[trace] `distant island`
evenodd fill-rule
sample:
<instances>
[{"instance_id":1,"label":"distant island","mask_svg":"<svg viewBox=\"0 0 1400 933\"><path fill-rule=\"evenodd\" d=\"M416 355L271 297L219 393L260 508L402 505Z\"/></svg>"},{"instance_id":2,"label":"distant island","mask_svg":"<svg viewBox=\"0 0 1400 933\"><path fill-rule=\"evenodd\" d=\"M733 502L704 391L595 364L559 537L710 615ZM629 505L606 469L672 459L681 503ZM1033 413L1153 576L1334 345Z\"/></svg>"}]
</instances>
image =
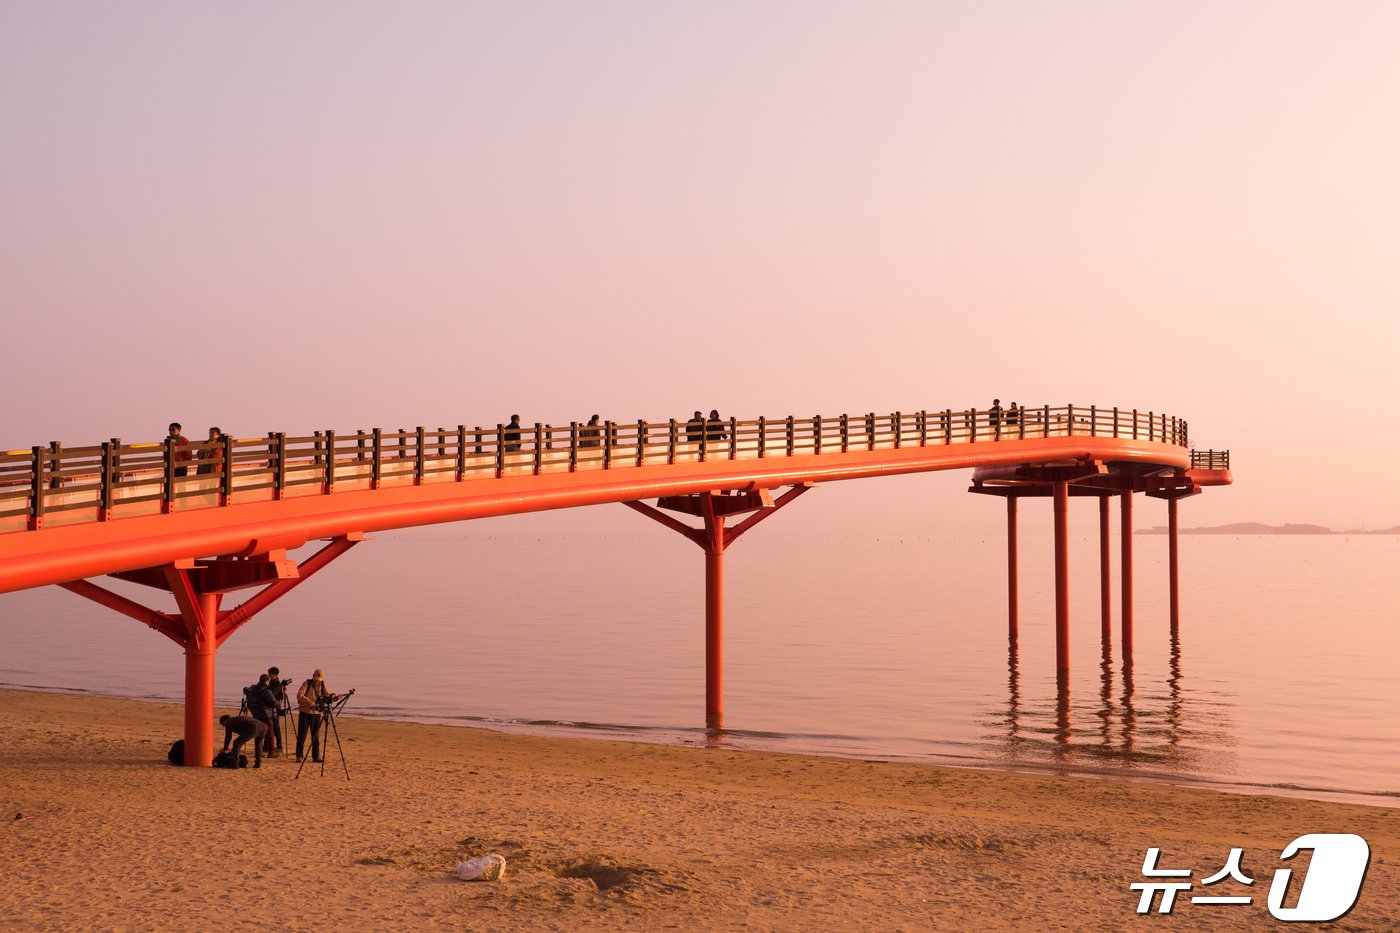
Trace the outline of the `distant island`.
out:
<instances>
[{"instance_id":1,"label":"distant island","mask_svg":"<svg viewBox=\"0 0 1400 933\"><path fill-rule=\"evenodd\" d=\"M1400 526L1375 530L1352 530L1339 532L1323 526L1307 524L1295 524L1271 525L1255 522L1244 522L1218 526L1206 527L1184 528L1179 529L1179 534L1221 535L1400 535ZM1164 535L1168 533L1168 526L1155 526L1148 529L1140 530L1136 534L1155 535Z\"/></svg>"}]
</instances>

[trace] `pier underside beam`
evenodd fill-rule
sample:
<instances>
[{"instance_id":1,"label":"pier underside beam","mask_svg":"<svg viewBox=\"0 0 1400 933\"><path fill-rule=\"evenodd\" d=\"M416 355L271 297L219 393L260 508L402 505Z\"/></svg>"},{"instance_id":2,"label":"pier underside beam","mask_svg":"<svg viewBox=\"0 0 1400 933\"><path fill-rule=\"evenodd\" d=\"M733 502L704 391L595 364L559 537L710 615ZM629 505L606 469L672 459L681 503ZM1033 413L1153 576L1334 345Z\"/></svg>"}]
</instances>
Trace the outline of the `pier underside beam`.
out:
<instances>
[{"instance_id":1,"label":"pier underside beam","mask_svg":"<svg viewBox=\"0 0 1400 933\"><path fill-rule=\"evenodd\" d=\"M693 541L705 551L705 586L706 728L723 729L723 557L725 549L740 536L811 488L810 482L793 486L775 500L766 490L728 494L722 491L667 497L658 501L659 508L637 501L628 501L623 504ZM703 525L697 528L677 520L659 509L667 509L701 517ZM752 513L731 528L725 529L725 517L746 512Z\"/></svg>"},{"instance_id":2,"label":"pier underside beam","mask_svg":"<svg viewBox=\"0 0 1400 933\"><path fill-rule=\"evenodd\" d=\"M325 547L299 564L287 561L284 553L276 552L263 558L250 560L224 556L206 560L183 560L163 566L113 575L123 579L172 593L177 612L160 612L84 579L60 584L62 588L142 622L181 646L185 653L184 765L208 767L213 758L215 661L216 650L232 633L281 596L338 557L363 538L360 533L333 538ZM231 610L221 610L223 594L233 589L254 586L276 580L241 605Z\"/></svg>"}]
</instances>

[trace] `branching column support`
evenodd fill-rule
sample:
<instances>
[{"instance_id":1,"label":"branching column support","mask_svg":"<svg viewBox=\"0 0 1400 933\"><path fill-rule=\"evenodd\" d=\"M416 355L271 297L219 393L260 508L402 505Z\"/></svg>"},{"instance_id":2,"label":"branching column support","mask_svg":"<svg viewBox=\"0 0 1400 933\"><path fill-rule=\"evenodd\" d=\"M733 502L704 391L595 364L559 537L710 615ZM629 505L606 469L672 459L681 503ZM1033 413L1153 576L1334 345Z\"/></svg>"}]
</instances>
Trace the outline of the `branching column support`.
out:
<instances>
[{"instance_id":1,"label":"branching column support","mask_svg":"<svg viewBox=\"0 0 1400 933\"><path fill-rule=\"evenodd\" d=\"M706 727L715 730L723 728L723 558L725 549L743 534L810 488L811 484L804 483L790 488L775 501L767 490L758 490L731 495L716 491L684 496L663 497L654 507L638 501L630 501L623 504L688 538L705 550L705 582ZM704 524L698 528L688 525L665 513L662 509L698 516ZM725 529L726 516L752 512L732 528Z\"/></svg>"},{"instance_id":2,"label":"branching column support","mask_svg":"<svg viewBox=\"0 0 1400 933\"><path fill-rule=\"evenodd\" d=\"M159 612L86 580L59 584L62 588L141 622L180 645L185 650L185 766L208 766L212 763L216 649L235 631L261 611L364 538L357 533L336 538L299 565L288 559L282 550L247 558L225 556L207 560L183 560L159 567L113 574L117 578L171 592L176 604L177 612ZM221 601L226 592L270 584L237 608L221 611Z\"/></svg>"}]
</instances>

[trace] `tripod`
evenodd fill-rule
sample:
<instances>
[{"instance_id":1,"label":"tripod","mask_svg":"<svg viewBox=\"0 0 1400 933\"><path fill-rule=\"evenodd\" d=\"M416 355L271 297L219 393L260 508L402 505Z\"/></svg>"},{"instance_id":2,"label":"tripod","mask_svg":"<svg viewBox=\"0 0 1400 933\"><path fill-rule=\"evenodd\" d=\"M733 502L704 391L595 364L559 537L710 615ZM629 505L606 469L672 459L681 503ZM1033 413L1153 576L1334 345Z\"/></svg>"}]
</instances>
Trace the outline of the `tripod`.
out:
<instances>
[{"instance_id":1,"label":"tripod","mask_svg":"<svg viewBox=\"0 0 1400 933\"><path fill-rule=\"evenodd\" d=\"M324 775L326 762L329 756L329 737L334 736L337 748L347 780L349 780L348 767L335 723L335 719L348 700L356 692L353 688L336 700L326 697L317 701L317 710L323 718L317 727L321 732L321 774ZM298 780L308 758L303 757L299 765L296 777Z\"/></svg>"}]
</instances>

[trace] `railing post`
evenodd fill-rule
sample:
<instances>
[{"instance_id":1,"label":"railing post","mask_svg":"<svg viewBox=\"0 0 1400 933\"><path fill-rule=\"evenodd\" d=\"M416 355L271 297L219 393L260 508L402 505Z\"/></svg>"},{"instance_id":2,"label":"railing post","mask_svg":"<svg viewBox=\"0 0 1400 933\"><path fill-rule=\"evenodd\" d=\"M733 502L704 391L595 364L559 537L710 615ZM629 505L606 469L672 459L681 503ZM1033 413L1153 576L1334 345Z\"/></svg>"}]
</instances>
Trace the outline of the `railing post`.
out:
<instances>
[{"instance_id":1,"label":"railing post","mask_svg":"<svg viewBox=\"0 0 1400 933\"><path fill-rule=\"evenodd\" d=\"M482 441L483 434L481 428L479 425L474 427L474 453L478 455L483 454Z\"/></svg>"},{"instance_id":2,"label":"railing post","mask_svg":"<svg viewBox=\"0 0 1400 933\"><path fill-rule=\"evenodd\" d=\"M1149 432L1148 439L1150 442L1155 440L1155 413L1149 410L1148 419L1148 424Z\"/></svg>"},{"instance_id":3,"label":"railing post","mask_svg":"<svg viewBox=\"0 0 1400 933\"><path fill-rule=\"evenodd\" d=\"M920 410L918 417L918 424L920 439L920 447L927 446L927 410Z\"/></svg>"},{"instance_id":4,"label":"railing post","mask_svg":"<svg viewBox=\"0 0 1400 933\"><path fill-rule=\"evenodd\" d=\"M542 471L543 435L543 427L542 423L536 422L534 425L534 442L532 462L532 469L533 475L540 475Z\"/></svg>"},{"instance_id":5,"label":"railing post","mask_svg":"<svg viewBox=\"0 0 1400 933\"><path fill-rule=\"evenodd\" d=\"M578 422L570 421L570 442L569 465L569 472L576 472L578 463L578 443L579 439Z\"/></svg>"},{"instance_id":6,"label":"railing post","mask_svg":"<svg viewBox=\"0 0 1400 933\"><path fill-rule=\"evenodd\" d=\"M166 515L172 512L175 499L175 448L172 439L168 437L164 439L163 461L164 475L163 479L161 512Z\"/></svg>"},{"instance_id":7,"label":"railing post","mask_svg":"<svg viewBox=\"0 0 1400 933\"><path fill-rule=\"evenodd\" d=\"M1135 407L1132 411L1132 422L1133 426L1132 435L1132 439L1137 440L1139 437L1139 431L1138 422L1139 418L1138 411Z\"/></svg>"},{"instance_id":8,"label":"railing post","mask_svg":"<svg viewBox=\"0 0 1400 933\"><path fill-rule=\"evenodd\" d=\"M324 480L324 470L322 467L322 432L318 430L313 432L313 464L322 472Z\"/></svg>"},{"instance_id":9,"label":"railing post","mask_svg":"<svg viewBox=\"0 0 1400 933\"><path fill-rule=\"evenodd\" d=\"M898 411L893 414L894 444L895 449L901 449L902 443L902 414Z\"/></svg>"},{"instance_id":10,"label":"railing post","mask_svg":"<svg viewBox=\"0 0 1400 933\"><path fill-rule=\"evenodd\" d=\"M942 416L944 439L944 445L951 445L951 409L945 409Z\"/></svg>"},{"instance_id":11,"label":"railing post","mask_svg":"<svg viewBox=\"0 0 1400 933\"><path fill-rule=\"evenodd\" d=\"M425 431L423 426L417 426L415 433L415 452L414 485L422 485L425 480Z\"/></svg>"},{"instance_id":12,"label":"railing post","mask_svg":"<svg viewBox=\"0 0 1400 933\"><path fill-rule=\"evenodd\" d=\"M51 441L49 447L49 455L51 462L51 469L48 488L56 490L62 487L62 443L57 441Z\"/></svg>"},{"instance_id":13,"label":"railing post","mask_svg":"<svg viewBox=\"0 0 1400 933\"><path fill-rule=\"evenodd\" d=\"M866 415L867 439L867 450L873 450L875 446L875 413L871 412Z\"/></svg>"},{"instance_id":14,"label":"railing post","mask_svg":"<svg viewBox=\"0 0 1400 933\"><path fill-rule=\"evenodd\" d=\"M380 489L382 478L382 428L373 428L372 433L371 489Z\"/></svg>"},{"instance_id":15,"label":"railing post","mask_svg":"<svg viewBox=\"0 0 1400 933\"><path fill-rule=\"evenodd\" d=\"M790 457L794 455L795 444L794 417L790 415L786 417L785 425L786 435L786 456Z\"/></svg>"},{"instance_id":16,"label":"railing post","mask_svg":"<svg viewBox=\"0 0 1400 933\"><path fill-rule=\"evenodd\" d=\"M324 432L325 444L325 464L323 472L323 494L329 494L333 492L335 477L335 432L329 429Z\"/></svg>"},{"instance_id":17,"label":"railing post","mask_svg":"<svg viewBox=\"0 0 1400 933\"><path fill-rule=\"evenodd\" d=\"M284 497L285 483L285 432L270 432L268 436L269 440L269 454L273 471L273 500L280 500Z\"/></svg>"},{"instance_id":18,"label":"railing post","mask_svg":"<svg viewBox=\"0 0 1400 933\"><path fill-rule=\"evenodd\" d=\"M447 432L443 426L439 426L437 430L437 455L438 459L442 459L446 457L446 442Z\"/></svg>"},{"instance_id":19,"label":"railing post","mask_svg":"<svg viewBox=\"0 0 1400 933\"><path fill-rule=\"evenodd\" d=\"M610 469L612 456L613 436L613 428L611 420L604 420L603 425L603 469Z\"/></svg>"},{"instance_id":20,"label":"railing post","mask_svg":"<svg viewBox=\"0 0 1400 933\"><path fill-rule=\"evenodd\" d=\"M101 486L99 496L98 521L107 521L111 519L113 495L113 478L114 472L113 465L114 455L112 442L102 442Z\"/></svg>"},{"instance_id":21,"label":"railing post","mask_svg":"<svg viewBox=\"0 0 1400 933\"><path fill-rule=\"evenodd\" d=\"M729 458L732 462L737 456L737 417L731 416L729 420Z\"/></svg>"},{"instance_id":22,"label":"railing post","mask_svg":"<svg viewBox=\"0 0 1400 933\"><path fill-rule=\"evenodd\" d=\"M703 463L707 460L708 442L708 438L711 428L709 418L703 418L700 430L699 462Z\"/></svg>"},{"instance_id":23,"label":"railing post","mask_svg":"<svg viewBox=\"0 0 1400 933\"><path fill-rule=\"evenodd\" d=\"M235 442L232 435L225 434L222 439L223 446L222 471L220 478L221 493L220 498L220 505L225 506L231 504L234 486L233 479Z\"/></svg>"},{"instance_id":24,"label":"railing post","mask_svg":"<svg viewBox=\"0 0 1400 933\"><path fill-rule=\"evenodd\" d=\"M676 461L678 438L678 427L676 419L672 418L668 420L668 437L667 464L674 464Z\"/></svg>"},{"instance_id":25,"label":"railing post","mask_svg":"<svg viewBox=\"0 0 1400 933\"><path fill-rule=\"evenodd\" d=\"M1049 437L1050 427L1050 407L1048 404L1043 407L1043 419L1042 423L1043 429L1043 437Z\"/></svg>"},{"instance_id":26,"label":"railing post","mask_svg":"<svg viewBox=\"0 0 1400 933\"><path fill-rule=\"evenodd\" d=\"M366 436L363 429L357 429L356 434L356 459L357 463L363 463L366 459Z\"/></svg>"},{"instance_id":27,"label":"railing post","mask_svg":"<svg viewBox=\"0 0 1400 933\"><path fill-rule=\"evenodd\" d=\"M1075 426L1074 407L1072 403L1067 404L1067 416L1068 436L1074 436L1075 432Z\"/></svg>"},{"instance_id":28,"label":"railing post","mask_svg":"<svg viewBox=\"0 0 1400 933\"><path fill-rule=\"evenodd\" d=\"M761 460L766 454L766 417L761 415L758 420L758 456Z\"/></svg>"},{"instance_id":29,"label":"railing post","mask_svg":"<svg viewBox=\"0 0 1400 933\"><path fill-rule=\"evenodd\" d=\"M975 443L977 432L977 410L973 408L963 412L964 425L968 429L969 437L969 443Z\"/></svg>"},{"instance_id":30,"label":"railing post","mask_svg":"<svg viewBox=\"0 0 1400 933\"><path fill-rule=\"evenodd\" d=\"M1090 432L1090 436L1097 436L1097 410L1096 405L1091 405Z\"/></svg>"},{"instance_id":31,"label":"railing post","mask_svg":"<svg viewBox=\"0 0 1400 933\"><path fill-rule=\"evenodd\" d=\"M111 440L113 451L113 483L119 485L121 478L121 451L122 443L121 439L113 437ZM115 495L112 500L115 501Z\"/></svg>"},{"instance_id":32,"label":"railing post","mask_svg":"<svg viewBox=\"0 0 1400 933\"><path fill-rule=\"evenodd\" d=\"M1117 406L1114 406L1113 411L1113 435L1115 438L1119 436L1119 410Z\"/></svg>"},{"instance_id":33,"label":"railing post","mask_svg":"<svg viewBox=\"0 0 1400 933\"><path fill-rule=\"evenodd\" d=\"M848 415L843 413L840 417L840 430L841 450L842 454L848 451L849 442L848 421Z\"/></svg>"},{"instance_id":34,"label":"railing post","mask_svg":"<svg viewBox=\"0 0 1400 933\"><path fill-rule=\"evenodd\" d=\"M504 425L498 422L496 426L495 472L496 478L500 478L504 475L505 461Z\"/></svg>"},{"instance_id":35,"label":"railing post","mask_svg":"<svg viewBox=\"0 0 1400 933\"><path fill-rule=\"evenodd\" d=\"M457 428L457 445L455 478L457 482L465 481L467 452L466 429L465 424L459 424Z\"/></svg>"},{"instance_id":36,"label":"railing post","mask_svg":"<svg viewBox=\"0 0 1400 933\"><path fill-rule=\"evenodd\" d=\"M637 423L637 448L636 465L640 467L645 464L645 457L647 442L648 430L648 426L644 419L639 419Z\"/></svg>"},{"instance_id":37,"label":"railing post","mask_svg":"<svg viewBox=\"0 0 1400 933\"><path fill-rule=\"evenodd\" d=\"M819 415L813 418L814 454L820 454L822 447L822 417ZM843 414L842 418L844 423L845 417Z\"/></svg>"},{"instance_id":38,"label":"railing post","mask_svg":"<svg viewBox=\"0 0 1400 933\"><path fill-rule=\"evenodd\" d=\"M36 445L32 447L31 505L28 526L29 530L39 530L43 527L44 499L46 484L44 478L45 472L45 448ZM166 445L168 450L169 443L167 439Z\"/></svg>"}]
</instances>

